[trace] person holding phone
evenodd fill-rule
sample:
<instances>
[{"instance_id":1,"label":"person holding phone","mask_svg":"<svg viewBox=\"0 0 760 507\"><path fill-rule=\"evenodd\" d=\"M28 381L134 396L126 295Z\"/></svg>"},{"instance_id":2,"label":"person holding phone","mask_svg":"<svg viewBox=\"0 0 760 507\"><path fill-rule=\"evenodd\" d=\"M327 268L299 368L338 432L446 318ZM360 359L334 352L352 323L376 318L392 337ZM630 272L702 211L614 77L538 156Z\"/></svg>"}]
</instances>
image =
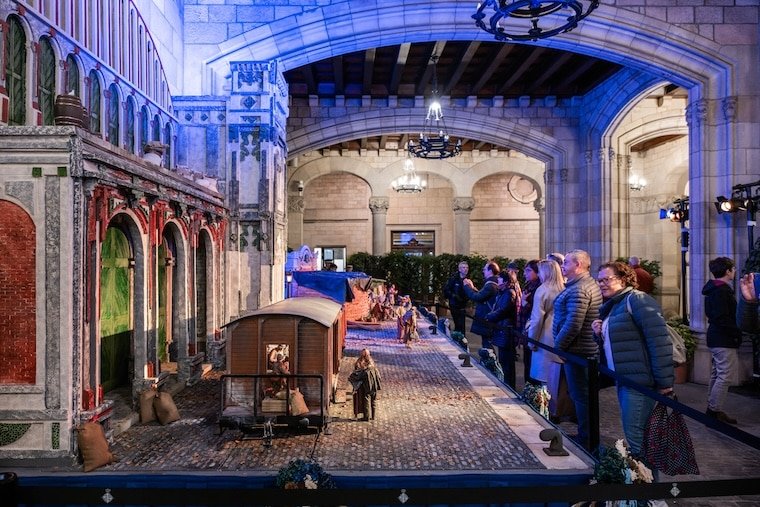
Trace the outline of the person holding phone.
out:
<instances>
[{"instance_id":1,"label":"person holding phone","mask_svg":"<svg viewBox=\"0 0 760 507\"><path fill-rule=\"evenodd\" d=\"M760 273L750 273L740 278L740 290L742 296L739 301L738 317L737 322L739 327L743 332L752 333L760 333L760 302L758 298L760 295Z\"/></svg>"}]
</instances>

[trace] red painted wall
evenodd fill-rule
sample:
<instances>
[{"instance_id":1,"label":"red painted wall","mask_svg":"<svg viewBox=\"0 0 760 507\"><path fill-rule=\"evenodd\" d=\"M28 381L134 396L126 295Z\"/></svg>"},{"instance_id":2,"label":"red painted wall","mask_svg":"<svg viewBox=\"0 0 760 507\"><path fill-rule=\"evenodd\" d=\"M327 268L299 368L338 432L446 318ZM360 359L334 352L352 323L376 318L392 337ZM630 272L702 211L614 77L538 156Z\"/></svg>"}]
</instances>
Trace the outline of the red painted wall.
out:
<instances>
[{"instance_id":1,"label":"red painted wall","mask_svg":"<svg viewBox=\"0 0 760 507\"><path fill-rule=\"evenodd\" d=\"M20 207L8 201L0 201L0 383L9 384L34 384L36 376L36 276L35 266L36 249L35 226L30 216Z\"/></svg>"}]
</instances>

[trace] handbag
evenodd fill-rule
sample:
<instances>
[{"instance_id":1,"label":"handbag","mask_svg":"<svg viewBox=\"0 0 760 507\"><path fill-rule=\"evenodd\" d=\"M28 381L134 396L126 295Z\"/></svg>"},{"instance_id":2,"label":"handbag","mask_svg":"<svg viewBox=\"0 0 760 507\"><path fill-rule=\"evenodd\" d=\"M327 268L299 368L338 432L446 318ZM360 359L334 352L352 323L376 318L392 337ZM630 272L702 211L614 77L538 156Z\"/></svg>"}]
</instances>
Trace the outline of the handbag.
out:
<instances>
[{"instance_id":1,"label":"handbag","mask_svg":"<svg viewBox=\"0 0 760 507\"><path fill-rule=\"evenodd\" d=\"M674 410L669 411L667 406L658 402L648 419L644 434L643 450L644 458L652 467L669 475L700 474L696 459L692 440L682 414Z\"/></svg>"}]
</instances>

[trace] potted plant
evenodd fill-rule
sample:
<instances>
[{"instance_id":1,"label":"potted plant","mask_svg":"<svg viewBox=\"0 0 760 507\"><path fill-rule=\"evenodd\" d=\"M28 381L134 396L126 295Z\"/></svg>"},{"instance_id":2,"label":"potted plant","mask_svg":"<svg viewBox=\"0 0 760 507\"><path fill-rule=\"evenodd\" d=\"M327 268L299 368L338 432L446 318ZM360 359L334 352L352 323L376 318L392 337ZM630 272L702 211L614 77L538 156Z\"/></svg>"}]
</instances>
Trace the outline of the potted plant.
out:
<instances>
[{"instance_id":1,"label":"potted plant","mask_svg":"<svg viewBox=\"0 0 760 507\"><path fill-rule=\"evenodd\" d=\"M693 361L694 354L697 347L697 341L693 331L680 317L674 317L666 322L680 334L684 341L687 359L686 363L676 364L674 369L675 379L675 383L684 383L687 381L690 367Z\"/></svg>"}]
</instances>

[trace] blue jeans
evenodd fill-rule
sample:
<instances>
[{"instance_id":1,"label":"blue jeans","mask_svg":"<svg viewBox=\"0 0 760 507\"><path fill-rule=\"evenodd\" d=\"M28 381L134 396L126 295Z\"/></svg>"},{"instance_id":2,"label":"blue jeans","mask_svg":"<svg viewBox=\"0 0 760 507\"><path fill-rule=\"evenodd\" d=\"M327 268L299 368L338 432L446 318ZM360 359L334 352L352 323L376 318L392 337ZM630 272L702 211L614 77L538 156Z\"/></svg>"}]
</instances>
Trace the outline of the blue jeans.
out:
<instances>
[{"instance_id":1,"label":"blue jeans","mask_svg":"<svg viewBox=\"0 0 760 507\"><path fill-rule=\"evenodd\" d=\"M645 428L649 417L656 404L655 400L631 388L624 386L618 386L617 391L621 414L623 430L630 452L634 455L641 456Z\"/></svg>"},{"instance_id":2,"label":"blue jeans","mask_svg":"<svg viewBox=\"0 0 760 507\"><path fill-rule=\"evenodd\" d=\"M589 446L589 405L588 372L586 367L567 362L563 364L569 392L575 407L578 424L578 440L587 450Z\"/></svg>"}]
</instances>

